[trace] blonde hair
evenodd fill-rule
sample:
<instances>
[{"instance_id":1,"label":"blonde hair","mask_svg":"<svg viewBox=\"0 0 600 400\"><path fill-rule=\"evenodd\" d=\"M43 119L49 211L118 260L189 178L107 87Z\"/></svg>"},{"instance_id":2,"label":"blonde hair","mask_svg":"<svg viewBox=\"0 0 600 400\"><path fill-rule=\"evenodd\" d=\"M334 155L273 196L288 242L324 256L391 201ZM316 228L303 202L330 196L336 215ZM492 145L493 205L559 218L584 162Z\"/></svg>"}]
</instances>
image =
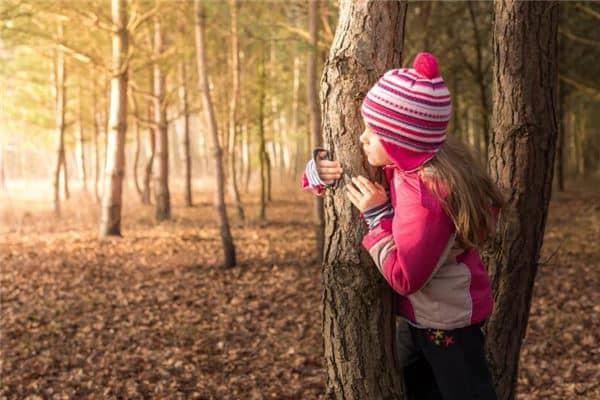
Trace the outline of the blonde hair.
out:
<instances>
[{"instance_id":1,"label":"blonde hair","mask_svg":"<svg viewBox=\"0 0 600 400\"><path fill-rule=\"evenodd\" d=\"M495 232L495 217L491 207L497 208L501 210L505 203L502 195L487 173L481 162L476 158L470 148L458 139L449 136L434 158L425 163L419 173L427 185L440 200L445 211L450 217L455 225L458 241L464 247L479 247ZM442 189L446 192L447 196L442 196Z\"/></svg>"}]
</instances>

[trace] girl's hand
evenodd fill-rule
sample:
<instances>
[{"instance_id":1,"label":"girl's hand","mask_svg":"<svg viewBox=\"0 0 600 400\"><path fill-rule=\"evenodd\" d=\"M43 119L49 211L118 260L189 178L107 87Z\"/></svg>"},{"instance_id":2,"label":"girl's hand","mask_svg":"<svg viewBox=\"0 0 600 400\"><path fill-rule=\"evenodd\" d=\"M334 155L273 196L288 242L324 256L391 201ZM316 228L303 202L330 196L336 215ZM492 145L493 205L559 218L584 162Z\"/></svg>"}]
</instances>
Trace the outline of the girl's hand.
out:
<instances>
[{"instance_id":1,"label":"girl's hand","mask_svg":"<svg viewBox=\"0 0 600 400\"><path fill-rule=\"evenodd\" d=\"M317 155L315 162L318 174L320 179L326 183L330 183L335 180L339 179L341 176L342 170L340 162L336 160L330 161L326 159L327 155L327 151L321 150Z\"/></svg>"},{"instance_id":2,"label":"girl's hand","mask_svg":"<svg viewBox=\"0 0 600 400\"><path fill-rule=\"evenodd\" d=\"M368 209L388 202L388 197L385 188L380 184L376 182L374 183L362 176L352 177L352 183L345 185L346 194L352 203L362 212Z\"/></svg>"}]
</instances>

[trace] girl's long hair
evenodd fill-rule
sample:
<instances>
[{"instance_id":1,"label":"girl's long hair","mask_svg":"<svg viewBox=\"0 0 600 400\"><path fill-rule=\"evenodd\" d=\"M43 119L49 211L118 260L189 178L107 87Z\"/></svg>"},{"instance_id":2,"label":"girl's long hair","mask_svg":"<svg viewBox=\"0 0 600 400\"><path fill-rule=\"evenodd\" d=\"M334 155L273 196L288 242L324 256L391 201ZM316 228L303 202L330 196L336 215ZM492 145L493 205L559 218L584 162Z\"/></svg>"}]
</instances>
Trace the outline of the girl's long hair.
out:
<instances>
[{"instance_id":1,"label":"girl's long hair","mask_svg":"<svg viewBox=\"0 0 600 400\"><path fill-rule=\"evenodd\" d=\"M449 136L436 155L424 165L420 172L423 180L440 200L445 211L454 222L459 243L464 247L480 247L495 232L495 222L496 218L494 208L499 212L503 207L505 202L499 189L492 181L482 164L474 155L470 148L458 139Z\"/></svg>"}]
</instances>

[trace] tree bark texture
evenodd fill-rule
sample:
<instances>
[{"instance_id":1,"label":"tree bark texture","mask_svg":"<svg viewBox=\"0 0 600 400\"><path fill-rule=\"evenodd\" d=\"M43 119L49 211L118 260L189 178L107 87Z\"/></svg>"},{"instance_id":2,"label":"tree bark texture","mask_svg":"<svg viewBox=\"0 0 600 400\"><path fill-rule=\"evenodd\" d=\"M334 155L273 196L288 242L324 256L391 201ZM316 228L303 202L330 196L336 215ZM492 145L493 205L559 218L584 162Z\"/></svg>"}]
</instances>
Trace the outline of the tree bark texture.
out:
<instances>
[{"instance_id":1,"label":"tree bark texture","mask_svg":"<svg viewBox=\"0 0 600 400\"><path fill-rule=\"evenodd\" d=\"M318 36L319 2L316 0L309 1L309 32L311 49L309 53L307 65L307 97L310 111L309 120L311 143L312 148L322 145L321 116L321 111L319 105L319 97L317 89L317 73L318 47ZM315 196L313 200L313 217L315 224L316 247L317 261L322 262L324 243L324 226L325 228L323 205L323 198L319 196Z\"/></svg>"},{"instance_id":2,"label":"tree bark texture","mask_svg":"<svg viewBox=\"0 0 600 400\"><path fill-rule=\"evenodd\" d=\"M403 399L402 376L395 360L394 344L395 318L392 310L393 292L374 265L372 259L360 244L367 228L364 223L359 223L359 212L344 194L343 185L349 181L348 172L353 176L361 174L383 182L383 175L368 166L361 150L359 136L364 129L359 109L363 98L379 77L387 70L400 67L407 2L375 2L343 0L340 5L340 17L331 49L324 70L321 83L321 92L325 146L331 151L333 158L340 161L346 174L324 193L325 219L323 266L323 333L327 375L327 394L329 398L346 399Z\"/></svg>"},{"instance_id":3,"label":"tree bark texture","mask_svg":"<svg viewBox=\"0 0 600 400\"><path fill-rule=\"evenodd\" d=\"M500 400L515 399L520 348L526 331L533 289L543 237L551 191L555 150L558 128L557 119L558 103L557 90L558 80L557 57L558 3L553 1L539 2L511 1L495 1L493 41L493 98L492 135L489 154L489 167L491 175L506 195L507 204L497 225L497 234L487 252L487 262L495 293L495 309L487 325L487 352Z\"/></svg>"},{"instance_id":4,"label":"tree bark texture","mask_svg":"<svg viewBox=\"0 0 600 400\"><path fill-rule=\"evenodd\" d=\"M128 54L127 7L126 0L112 0L112 18L115 30L112 35L112 70L109 125L105 174L105 186L102 200L100 228L100 235L103 237L111 235L121 235L122 189L125 164L125 140L127 123Z\"/></svg>"}]
</instances>

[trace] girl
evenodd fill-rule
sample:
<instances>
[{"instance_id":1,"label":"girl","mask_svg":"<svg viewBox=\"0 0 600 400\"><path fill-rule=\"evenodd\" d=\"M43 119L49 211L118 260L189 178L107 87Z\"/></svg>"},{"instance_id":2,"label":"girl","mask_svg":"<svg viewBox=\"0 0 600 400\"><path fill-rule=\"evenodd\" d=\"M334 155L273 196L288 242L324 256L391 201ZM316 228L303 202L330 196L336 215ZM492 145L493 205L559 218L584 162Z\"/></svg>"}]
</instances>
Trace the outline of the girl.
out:
<instances>
[{"instance_id":1,"label":"girl","mask_svg":"<svg viewBox=\"0 0 600 400\"><path fill-rule=\"evenodd\" d=\"M421 399L497 399L484 354L484 339L481 326L492 311L493 300L490 282L478 250L494 229L498 212L503 203L501 195L466 146L446 136L451 113L451 96L438 71L437 59L429 53L419 53L415 59L413 67L390 70L369 90L362 104L361 111L366 127L359 139L370 165L383 167L390 191L362 176L355 177L345 188L345 193L367 223L369 231L361 241L380 272L397 294L396 307L400 315L396 336L398 361L404 369L408 396ZM341 177L342 170L339 161L325 159L329 152L318 147L307 165L302 184L318 195Z\"/></svg>"}]
</instances>

